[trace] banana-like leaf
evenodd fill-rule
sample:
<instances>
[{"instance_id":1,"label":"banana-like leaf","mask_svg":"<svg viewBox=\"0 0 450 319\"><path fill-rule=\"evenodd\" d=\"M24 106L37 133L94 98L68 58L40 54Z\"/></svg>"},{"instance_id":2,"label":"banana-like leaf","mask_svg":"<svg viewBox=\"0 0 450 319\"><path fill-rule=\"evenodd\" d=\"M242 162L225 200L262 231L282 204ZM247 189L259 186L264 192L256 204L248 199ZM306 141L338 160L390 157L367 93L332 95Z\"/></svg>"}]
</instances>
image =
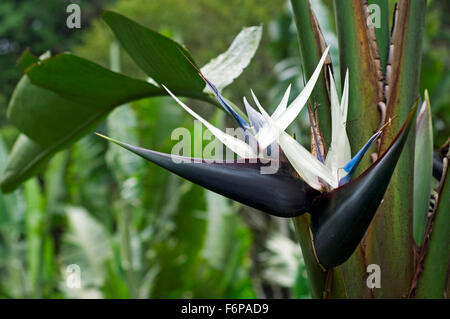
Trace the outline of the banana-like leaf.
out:
<instances>
[{"instance_id":1,"label":"banana-like leaf","mask_svg":"<svg viewBox=\"0 0 450 319\"><path fill-rule=\"evenodd\" d=\"M23 72L25 72L28 67L33 64L37 63L39 60L39 58L33 55L29 49L26 49L19 58L17 62Z\"/></svg>"},{"instance_id":2,"label":"banana-like leaf","mask_svg":"<svg viewBox=\"0 0 450 319\"><path fill-rule=\"evenodd\" d=\"M226 52L223 53L213 59L207 64L201 68L202 74L221 91L227 86L232 83L234 79L238 77L249 64L255 54L260 42L262 35L262 26L245 27L236 37ZM205 91L210 92L209 88L205 88Z\"/></svg>"},{"instance_id":3,"label":"banana-like leaf","mask_svg":"<svg viewBox=\"0 0 450 319\"><path fill-rule=\"evenodd\" d=\"M8 119L17 127L35 141L44 146L59 144L80 132L85 131L85 128L96 124L116 106L128 101L148 96L163 95L162 90L144 81L138 80L113 72L85 59L69 54L64 53L37 63L28 67L26 75L19 83L14 92L8 110Z\"/></svg>"},{"instance_id":4,"label":"banana-like leaf","mask_svg":"<svg viewBox=\"0 0 450 319\"><path fill-rule=\"evenodd\" d=\"M270 214L281 217L292 217L297 216L308 211L314 200L320 193L295 176L295 173L287 162L281 161L276 163L272 160L266 160L265 164L258 160L246 160L242 162L210 161L177 156L153 151L134 146L108 138L99 134L99 135L140 156L190 181L222 195ZM280 164L276 174L261 174L261 168Z\"/></svg>"},{"instance_id":5,"label":"banana-like leaf","mask_svg":"<svg viewBox=\"0 0 450 319\"><path fill-rule=\"evenodd\" d=\"M27 50L18 61L21 68L26 74L19 82L13 94L8 110L8 117L27 137L22 137L16 141L15 152L10 158L1 182L2 191L7 192L12 191L25 180L39 172L46 160L52 157L56 152L69 145L97 126L115 107L129 101L145 97L161 96L167 94L164 90L144 81L133 79L106 69L90 61L65 53L52 58L42 57L41 61ZM200 99L218 105L209 95L202 92L204 86L203 81L186 57L192 61L188 52L177 43L157 33L138 25L126 18L111 12L105 12L105 18L119 38L124 46L132 51L130 54L140 61L139 65L158 81L170 86L176 95ZM144 46L143 51L135 51L135 45ZM246 55L247 59L254 55L254 50ZM241 63L240 72L247 66ZM232 76L238 76L237 71ZM15 154L21 154L19 158Z\"/></svg>"},{"instance_id":6,"label":"banana-like leaf","mask_svg":"<svg viewBox=\"0 0 450 319\"><path fill-rule=\"evenodd\" d=\"M166 95L165 91L144 81L133 79L118 73L113 72L85 59L66 53L26 66L35 61L30 54L24 54L21 65L27 71L26 75L22 77L13 93L8 110L8 119L28 136L17 140L13 152L10 157L1 182L2 191L7 192L12 191L26 179L36 174L46 161L58 151L69 145L93 129L117 106L129 101L147 97ZM183 91L177 94L187 95L208 101L213 100L204 93Z\"/></svg>"},{"instance_id":7,"label":"banana-like leaf","mask_svg":"<svg viewBox=\"0 0 450 319\"><path fill-rule=\"evenodd\" d=\"M133 99L148 95L160 95L165 93L161 90L143 81L136 80L110 71L84 59L68 54L62 54L44 61L40 61L26 51L18 62L30 74L22 77L13 93L8 110L8 118L23 132L16 141L2 177L1 186L3 192L10 192L27 179L36 174L55 153L96 127L112 108L121 103L122 100ZM30 78L40 84L48 88L40 87L31 83ZM103 91L97 89L105 83L108 90ZM100 81L102 85L97 85Z\"/></svg>"},{"instance_id":8,"label":"banana-like leaf","mask_svg":"<svg viewBox=\"0 0 450 319\"><path fill-rule=\"evenodd\" d=\"M434 220L429 244L423 265L423 272L420 277L416 290L416 298L443 298L448 274L448 269L450 257L450 233L449 229L450 219L450 184L449 171L448 166L441 182L441 186L438 198L438 203L434 213ZM450 156L447 154L447 163L449 162Z\"/></svg>"},{"instance_id":9,"label":"banana-like leaf","mask_svg":"<svg viewBox=\"0 0 450 319\"><path fill-rule=\"evenodd\" d=\"M330 192L324 193L317 199L311 211L315 250L320 263L328 269L339 265L346 261L353 253L363 237L378 208L384 195L405 143L411 126L414 121L417 108L417 103L410 112L405 122L393 142L381 157L359 177L344 185Z\"/></svg>"},{"instance_id":10,"label":"banana-like leaf","mask_svg":"<svg viewBox=\"0 0 450 319\"><path fill-rule=\"evenodd\" d=\"M204 82L195 69L186 58L193 62L193 60L188 51L183 48L180 44L121 15L110 11L104 11L103 18L111 29L122 46L141 69L150 77L159 84L164 84L172 90L187 90L191 91L202 92L205 86Z\"/></svg>"},{"instance_id":11,"label":"banana-like leaf","mask_svg":"<svg viewBox=\"0 0 450 319\"><path fill-rule=\"evenodd\" d=\"M430 101L426 90L425 95L425 101L421 107L417 120L416 127L415 153L414 168L414 219L413 223L414 231L414 240L419 247L422 245L424 237L430 198L433 164L433 139Z\"/></svg>"},{"instance_id":12,"label":"banana-like leaf","mask_svg":"<svg viewBox=\"0 0 450 319\"><path fill-rule=\"evenodd\" d=\"M2 192L7 193L14 191L19 185L31 177L37 174L45 165L52 155L56 152L51 147L45 148L40 145L29 138L24 134L20 134L15 143L6 163L0 183Z\"/></svg>"}]
</instances>

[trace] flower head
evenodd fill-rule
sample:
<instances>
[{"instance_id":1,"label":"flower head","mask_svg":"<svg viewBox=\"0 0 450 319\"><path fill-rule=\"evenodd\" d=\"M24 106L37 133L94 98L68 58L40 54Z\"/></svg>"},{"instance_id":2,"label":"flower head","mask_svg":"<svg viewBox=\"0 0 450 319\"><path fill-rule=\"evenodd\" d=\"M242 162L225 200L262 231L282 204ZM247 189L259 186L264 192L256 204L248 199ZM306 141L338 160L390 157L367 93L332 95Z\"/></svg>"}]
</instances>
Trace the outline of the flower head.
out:
<instances>
[{"instance_id":1,"label":"flower head","mask_svg":"<svg viewBox=\"0 0 450 319\"><path fill-rule=\"evenodd\" d=\"M217 193L275 216L284 217L294 217L307 212L311 214L312 229L314 237L314 246L318 260L326 268L337 266L349 258L361 240L379 206L407 138L417 108L417 104L411 110L402 128L385 152L378 157L377 161L360 175L352 180L352 176L358 164L371 145L383 132L377 131L351 159L351 151L346 129L349 87L348 72L345 77L342 97L340 102L331 72L329 93L331 104L332 130L332 140L326 157L313 155L285 131L298 115L305 105L321 72L328 51L327 47L313 74L299 95L288 105L290 87L288 87L281 101L271 116L266 112L252 90L251 94L259 112L244 98L244 105L247 112L248 121L241 116L210 82L198 71L212 91L221 105L236 121L248 139L256 143L247 143L218 129L191 109L173 94L167 87L163 86L179 105L208 128L215 137L244 160L238 161L209 161L177 156L165 154L141 148L101 136L154 163L178 175ZM261 168L276 162L280 168L272 174L261 174ZM264 152L269 149L277 151L279 147L283 156L273 156L273 152Z\"/></svg>"},{"instance_id":2,"label":"flower head","mask_svg":"<svg viewBox=\"0 0 450 319\"><path fill-rule=\"evenodd\" d=\"M251 91L252 97L259 112L244 98L244 104L248 118L248 122L235 111L212 83L198 71L224 109L235 119L238 124L252 140L256 140L255 148L241 140L222 131L214 126L195 112L180 100L164 85L164 88L175 100L184 109L202 123L226 146L242 158L264 158L264 151L268 149L274 150L279 146L286 156L290 164L301 178L311 187L318 190L328 190L336 188L350 180L350 175L370 146L380 134L378 131L352 160L350 145L346 131L346 127L348 104L348 72L347 70L341 101L339 100L333 77L330 70L330 92L332 123L332 140L325 161L317 158L300 144L285 131L290 124L295 120L306 104L318 79L327 55L329 47L324 52L313 74L299 95L288 105L290 85L287 89L281 101L276 108L272 115L268 114L261 105L255 94ZM266 152L270 155L274 152Z\"/></svg>"}]
</instances>

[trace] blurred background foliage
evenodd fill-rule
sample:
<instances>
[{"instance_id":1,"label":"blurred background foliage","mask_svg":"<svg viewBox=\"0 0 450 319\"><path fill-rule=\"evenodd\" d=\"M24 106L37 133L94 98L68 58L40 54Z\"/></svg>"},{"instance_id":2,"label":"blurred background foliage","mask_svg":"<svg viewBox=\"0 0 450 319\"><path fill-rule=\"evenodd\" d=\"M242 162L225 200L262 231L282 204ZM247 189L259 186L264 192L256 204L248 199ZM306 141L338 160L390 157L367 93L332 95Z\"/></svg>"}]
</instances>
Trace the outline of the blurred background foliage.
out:
<instances>
[{"instance_id":1,"label":"blurred background foliage","mask_svg":"<svg viewBox=\"0 0 450 319\"><path fill-rule=\"evenodd\" d=\"M53 158L39 177L32 179L14 193L7 195L0 194L0 297L107 298L229 298L278 297L310 298L303 261L290 221L264 215L196 186L107 143L93 135L89 135ZM252 87L266 108L272 109L290 82L294 84L292 97L302 89L303 81L295 27L286 1L240 0L169 0L161 1L127 0L65 1L58 0L34 1L4 0L0 5L0 172L4 168L10 148L18 132L6 119L7 104L21 73L15 61L27 47L34 53L70 51L108 67L120 68L121 72L137 78L146 78L123 50L114 58L114 36L100 17L102 9L116 11L144 25L173 38L185 45L199 64L203 65L226 49L243 26L263 25L264 31L259 50L249 66L235 82L224 90L224 95L241 106L242 98ZM194 128L192 119L167 98L154 98L137 101L117 108L98 129L112 137L149 148L169 153L173 143L169 137L176 127ZM450 136L449 16L449 1L429 1L421 78L421 92L426 88L430 91L436 148ZM331 53L336 74L339 70L332 0L312 1L326 40L332 46ZM82 15L82 29L71 30L65 27L68 3L80 3ZM223 113L196 101L197 109L219 126L225 127L227 122ZM82 289L67 288L66 281L70 264L80 265ZM309 143L307 134L298 134L305 145ZM307 131L306 126L292 128L299 133Z\"/></svg>"}]
</instances>

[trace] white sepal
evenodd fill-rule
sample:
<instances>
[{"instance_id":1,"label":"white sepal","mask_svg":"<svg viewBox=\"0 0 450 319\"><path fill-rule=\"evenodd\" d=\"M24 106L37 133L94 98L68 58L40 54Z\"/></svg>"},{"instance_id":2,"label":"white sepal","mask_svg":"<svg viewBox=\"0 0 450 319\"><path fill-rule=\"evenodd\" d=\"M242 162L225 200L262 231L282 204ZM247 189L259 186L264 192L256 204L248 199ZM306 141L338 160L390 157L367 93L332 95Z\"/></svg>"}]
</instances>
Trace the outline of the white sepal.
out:
<instances>
[{"instance_id":1,"label":"white sepal","mask_svg":"<svg viewBox=\"0 0 450 319\"><path fill-rule=\"evenodd\" d=\"M326 59L328 53L329 47L327 47L324 52L314 72L305 86L301 92L291 104L287 108L287 109L277 116L276 123L279 128L284 131L295 119L301 111L309 98L317 81L319 77L324 63ZM260 144L260 147L264 149L266 147L274 141L275 137L270 129L263 127L260 131L258 135L258 140Z\"/></svg>"},{"instance_id":2,"label":"white sepal","mask_svg":"<svg viewBox=\"0 0 450 319\"><path fill-rule=\"evenodd\" d=\"M290 94L291 86L290 84L285 92L283 97L281 101L271 116L273 118L271 119L277 120L282 113L286 110Z\"/></svg>"},{"instance_id":3,"label":"white sepal","mask_svg":"<svg viewBox=\"0 0 450 319\"><path fill-rule=\"evenodd\" d=\"M214 126L191 109L175 96L166 86L162 85L165 90L171 95L173 99L189 113L207 127L214 136L215 136L226 146L241 157L244 158L255 158L256 154L254 150L247 144L243 141L222 131Z\"/></svg>"},{"instance_id":4,"label":"white sepal","mask_svg":"<svg viewBox=\"0 0 450 319\"><path fill-rule=\"evenodd\" d=\"M278 117L277 124L280 129L284 130L293 122L300 112L306 103L310 96L319 77L322 70L323 65L326 59L328 53L329 47L327 47L324 52L314 72L303 89L297 97L282 114Z\"/></svg>"},{"instance_id":5,"label":"white sepal","mask_svg":"<svg viewBox=\"0 0 450 319\"><path fill-rule=\"evenodd\" d=\"M245 107L250 123L250 124L253 128L255 132L258 132L261 127L263 126L264 122L264 120L260 113L255 110L248 102L246 98L244 97L243 99Z\"/></svg>"},{"instance_id":6,"label":"white sepal","mask_svg":"<svg viewBox=\"0 0 450 319\"><path fill-rule=\"evenodd\" d=\"M346 131L346 118L348 106L348 72L347 72L343 90L342 102L340 104L333 76L330 70L329 72L330 78L330 98L331 106L332 128L332 137L331 144L326 157L325 164L333 170L335 175L337 175L338 170L344 167L351 158L351 150L350 145Z\"/></svg>"},{"instance_id":7,"label":"white sepal","mask_svg":"<svg viewBox=\"0 0 450 319\"><path fill-rule=\"evenodd\" d=\"M267 125L275 136L280 146L290 163L307 184L316 189L321 189L322 185L319 181L318 177L319 177L334 188L338 186L338 182L337 178L333 176L332 171L317 159L306 149L282 129L277 126L276 122L272 119L256 100L255 101L261 113L266 121Z\"/></svg>"}]
</instances>

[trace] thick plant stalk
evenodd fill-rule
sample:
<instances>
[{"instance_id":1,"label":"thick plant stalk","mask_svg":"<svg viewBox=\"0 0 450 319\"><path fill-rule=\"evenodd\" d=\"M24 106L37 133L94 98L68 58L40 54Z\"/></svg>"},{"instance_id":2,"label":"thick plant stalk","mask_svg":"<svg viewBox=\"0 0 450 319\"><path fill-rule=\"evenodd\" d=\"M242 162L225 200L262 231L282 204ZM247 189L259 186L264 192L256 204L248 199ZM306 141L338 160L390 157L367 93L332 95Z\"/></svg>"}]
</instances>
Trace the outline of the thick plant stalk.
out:
<instances>
[{"instance_id":1,"label":"thick plant stalk","mask_svg":"<svg viewBox=\"0 0 450 319\"><path fill-rule=\"evenodd\" d=\"M373 41L373 35L368 34L375 31L369 29L367 25L366 8L363 2L359 0L343 1L334 1L339 44L341 77L341 81L343 82L346 69L348 68L350 81L348 118L347 121L347 130L351 146L353 152L360 149L371 136L374 130L379 126L380 118L377 108L377 104L382 100L382 88L379 82L382 76L380 66L377 62L376 42ZM363 171L371 164L369 157L362 160L357 172L357 174ZM398 131L398 126L395 131ZM408 106L411 107L413 103ZM402 121L407 117L405 116Z\"/></svg>"},{"instance_id":2,"label":"thick plant stalk","mask_svg":"<svg viewBox=\"0 0 450 319\"><path fill-rule=\"evenodd\" d=\"M361 147L379 125L380 117L376 106L382 99L380 66L377 62L378 55L376 49L376 44L367 25L366 8L363 1L354 0L350 1L334 1L339 44L341 75L345 75L345 70L349 68L350 85L347 129L352 150L356 150ZM366 285L366 263L364 259L364 252L361 244L350 259L340 267L345 280L346 289L350 297L368 298L372 295ZM370 160L367 156L361 163L356 174L362 173L370 164Z\"/></svg>"},{"instance_id":3,"label":"thick plant stalk","mask_svg":"<svg viewBox=\"0 0 450 319\"><path fill-rule=\"evenodd\" d=\"M414 130L412 130L391 180L387 192L367 235L367 248L366 255L368 264L378 264L381 269L381 275L382 289L374 289L375 297L388 298L407 297L414 271L413 250L413 202L411 197L413 193L414 155ZM426 4L425 0L406 0L398 2L398 13L393 32L386 74L386 83L387 119L391 119L391 125L387 127L382 137L380 152L385 149L404 120L411 106L419 93L419 82L422 48L422 39Z\"/></svg>"},{"instance_id":4,"label":"thick plant stalk","mask_svg":"<svg viewBox=\"0 0 450 319\"><path fill-rule=\"evenodd\" d=\"M294 218L294 223L297 235L301 248L307 271L308 276L308 281L310 288L312 298L322 298L325 289L326 275L326 270L322 268L318 262L314 251L312 234L310 230L310 221L307 215L302 215Z\"/></svg>"},{"instance_id":5,"label":"thick plant stalk","mask_svg":"<svg viewBox=\"0 0 450 319\"><path fill-rule=\"evenodd\" d=\"M350 282L344 280L344 275L345 271L340 267L325 272L318 263L311 243L312 237L311 237L309 220L304 216L300 216L295 219L295 223L307 270L311 290L313 298L344 298L349 297L345 286ZM294 17L299 35L299 41L303 67L306 77L310 76L314 70L326 45L316 18L308 0L291 0ZM327 80L321 75L312 95L312 105L315 106L319 105L316 112L319 124L319 131L323 137L327 148L330 144L331 133L330 102L327 87ZM364 281L364 269L361 267L351 267L350 273L354 276L355 274L354 268L358 268L359 278ZM358 280L354 283L350 283L351 287L359 285ZM354 253L361 256L360 248ZM355 289L350 289L350 292L355 291ZM331 65L331 59L327 62Z\"/></svg>"},{"instance_id":6,"label":"thick plant stalk","mask_svg":"<svg viewBox=\"0 0 450 319\"><path fill-rule=\"evenodd\" d=\"M305 79L310 78L314 71L326 47L326 45L317 20L308 0L292 0L291 3L295 22L297 27L297 31ZM319 124L320 130L327 146L331 144L331 120L330 101L328 95L325 76L321 74L314 89L310 99L311 104L317 108L318 118L320 119ZM325 65L332 64L329 55Z\"/></svg>"},{"instance_id":7,"label":"thick plant stalk","mask_svg":"<svg viewBox=\"0 0 450 319\"><path fill-rule=\"evenodd\" d=\"M389 50L390 39L389 28L389 0L369 0L369 10L371 7L371 5L376 5L376 10L380 9L379 10L379 17L375 16L375 18L379 18L379 21L371 21L379 23L379 25L375 25L376 40L379 54L379 58L381 63L383 74L385 73L387 61ZM369 11L369 14L375 14L376 12Z\"/></svg>"}]
</instances>

